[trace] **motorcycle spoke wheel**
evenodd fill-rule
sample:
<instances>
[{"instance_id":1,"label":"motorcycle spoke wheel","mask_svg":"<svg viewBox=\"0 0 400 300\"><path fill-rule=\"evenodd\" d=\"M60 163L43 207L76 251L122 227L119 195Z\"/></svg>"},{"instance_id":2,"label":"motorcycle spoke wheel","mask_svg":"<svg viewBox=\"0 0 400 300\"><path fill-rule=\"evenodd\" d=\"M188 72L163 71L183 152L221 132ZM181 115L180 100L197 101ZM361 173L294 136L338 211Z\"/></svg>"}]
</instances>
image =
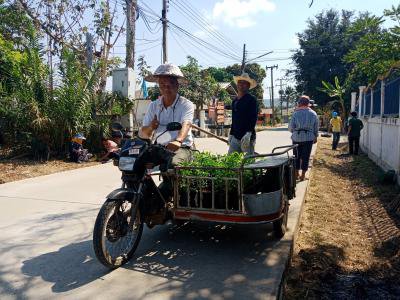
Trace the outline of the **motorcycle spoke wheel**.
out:
<instances>
[{"instance_id":1,"label":"motorcycle spoke wheel","mask_svg":"<svg viewBox=\"0 0 400 300\"><path fill-rule=\"evenodd\" d=\"M141 220L140 210L128 202L106 202L101 209L96 220L93 236L94 249L97 257L102 264L112 269L117 268L127 262L133 255L137 247L140 240L143 228L143 223ZM136 210L135 216L135 220L131 220L131 209Z\"/></svg>"}]
</instances>

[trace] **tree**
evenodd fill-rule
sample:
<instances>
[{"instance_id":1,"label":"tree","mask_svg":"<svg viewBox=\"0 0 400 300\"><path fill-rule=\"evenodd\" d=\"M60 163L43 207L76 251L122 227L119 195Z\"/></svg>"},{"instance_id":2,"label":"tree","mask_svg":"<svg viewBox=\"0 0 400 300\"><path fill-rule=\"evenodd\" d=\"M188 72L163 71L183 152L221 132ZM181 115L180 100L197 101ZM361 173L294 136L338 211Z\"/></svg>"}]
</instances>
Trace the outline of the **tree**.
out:
<instances>
[{"instance_id":1,"label":"tree","mask_svg":"<svg viewBox=\"0 0 400 300\"><path fill-rule=\"evenodd\" d=\"M47 37L49 41L50 61L52 56L61 56L64 47L79 53L78 59L82 60L86 60L85 41L86 32L92 34L94 43L93 47L95 50L95 58L99 63L98 72L100 78L97 89L101 91L104 91L108 74L110 70L110 66L121 61L110 58L110 52L113 47L124 30L123 24L118 20L117 15L119 6L117 2L89 0L53 0L39 1L17 0L19 6L40 29Z\"/></svg>"},{"instance_id":2,"label":"tree","mask_svg":"<svg viewBox=\"0 0 400 300\"><path fill-rule=\"evenodd\" d=\"M138 61L137 66L139 73L138 73L139 75L142 79L143 81L144 77L145 77L151 74L150 70L151 66L148 65L144 55L142 55L138 57ZM140 83L140 80L139 81Z\"/></svg>"},{"instance_id":3,"label":"tree","mask_svg":"<svg viewBox=\"0 0 400 300\"><path fill-rule=\"evenodd\" d=\"M1 130L9 143L13 145L14 150L20 148L26 151L30 149L35 151L34 147L44 148L55 153L63 153L71 135L79 131L92 137L92 141L99 141L99 135L108 125L112 116L126 113L132 106L132 102L120 95L105 93L99 88L102 77L101 73L105 67L107 71L114 66L115 61L109 60L104 64L105 60L99 59L94 61L93 69L88 68L81 52L60 43L59 56L58 81L53 91L48 90L49 68L44 59L43 36L33 25L33 20L17 5L0 0L0 122ZM26 24L21 24L19 20L23 20ZM41 2L49 3L54 1Z\"/></svg>"},{"instance_id":4,"label":"tree","mask_svg":"<svg viewBox=\"0 0 400 300\"><path fill-rule=\"evenodd\" d=\"M287 86L284 91L283 94L283 98L286 102L286 108L288 112L289 108L289 107L294 105L295 104L298 97L299 96L296 90L291 86Z\"/></svg>"},{"instance_id":5,"label":"tree","mask_svg":"<svg viewBox=\"0 0 400 300\"><path fill-rule=\"evenodd\" d=\"M366 83L374 84L377 79L387 73L391 68L396 66L400 67L399 63L400 59L400 46L399 42L400 32L400 4L396 7L393 6L390 10L386 10L383 17L368 16L367 18L357 20L348 31L348 35L353 36L360 36L355 43L355 45L345 57L345 61L351 65L351 71L347 79L347 85L362 85ZM382 26L385 17L389 17L393 21L397 22L399 25L386 29Z\"/></svg>"},{"instance_id":6,"label":"tree","mask_svg":"<svg viewBox=\"0 0 400 300\"><path fill-rule=\"evenodd\" d=\"M264 107L263 100L263 95L264 91L262 85L263 80L266 76L266 72L259 64L255 63L250 63L252 64L247 64L245 67L244 72L247 72L252 79L256 80L257 84L257 85L254 89L250 90L250 93L255 96L258 102L259 108L263 108ZM241 69L241 65L237 64L234 64L234 65L226 67L226 71L230 76L232 81L232 85L236 86L235 85L233 81L233 76L238 76L242 73Z\"/></svg>"},{"instance_id":7,"label":"tree","mask_svg":"<svg viewBox=\"0 0 400 300\"><path fill-rule=\"evenodd\" d=\"M348 63L343 62L344 57L354 45L352 38L347 35L347 31L351 24L353 13L349 11L344 10L340 13L334 10L330 10L316 15L314 19L307 20L307 29L303 32L298 34L300 49L296 51L292 58L297 69L291 71L297 82L297 90L301 93L307 94L317 102L320 106L330 101L329 96L317 89L321 84L321 80L327 81L331 81L334 76L338 77L340 81L344 81L351 67Z\"/></svg>"},{"instance_id":8,"label":"tree","mask_svg":"<svg viewBox=\"0 0 400 300\"><path fill-rule=\"evenodd\" d=\"M232 79L231 74L228 73L225 68L210 67L202 71L205 73L206 73L212 77L218 82L230 82Z\"/></svg>"},{"instance_id":9,"label":"tree","mask_svg":"<svg viewBox=\"0 0 400 300\"><path fill-rule=\"evenodd\" d=\"M181 95L186 97L192 101L196 105L195 113L198 118L199 116L199 111L203 108L206 103L214 97L218 86L214 78L207 74L202 74L198 61L193 57L189 56L187 57L188 61L187 64L180 67L187 81L187 84L182 85L180 89Z\"/></svg>"}]
</instances>

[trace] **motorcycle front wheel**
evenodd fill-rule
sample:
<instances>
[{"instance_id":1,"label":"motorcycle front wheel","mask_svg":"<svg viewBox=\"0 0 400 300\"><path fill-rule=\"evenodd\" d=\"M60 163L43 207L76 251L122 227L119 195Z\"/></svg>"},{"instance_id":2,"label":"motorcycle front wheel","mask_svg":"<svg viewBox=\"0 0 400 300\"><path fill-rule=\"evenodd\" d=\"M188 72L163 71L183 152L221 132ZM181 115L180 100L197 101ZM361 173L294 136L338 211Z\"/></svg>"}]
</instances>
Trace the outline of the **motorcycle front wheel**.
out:
<instances>
[{"instance_id":1,"label":"motorcycle front wheel","mask_svg":"<svg viewBox=\"0 0 400 300\"><path fill-rule=\"evenodd\" d=\"M143 229L143 225L139 208L135 204L128 201L109 201L104 203L99 212L95 224L93 234L93 245L96 256L103 265L111 269L115 269L121 266L131 259L140 241Z\"/></svg>"}]
</instances>

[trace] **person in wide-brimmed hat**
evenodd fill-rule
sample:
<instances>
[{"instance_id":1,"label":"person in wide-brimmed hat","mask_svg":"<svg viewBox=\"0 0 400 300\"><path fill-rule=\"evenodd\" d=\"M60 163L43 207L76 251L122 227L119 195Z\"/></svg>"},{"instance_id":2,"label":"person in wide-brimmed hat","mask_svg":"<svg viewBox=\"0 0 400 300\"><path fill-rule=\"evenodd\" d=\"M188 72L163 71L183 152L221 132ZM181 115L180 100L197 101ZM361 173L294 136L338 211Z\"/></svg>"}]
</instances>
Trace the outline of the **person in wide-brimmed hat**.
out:
<instances>
[{"instance_id":1,"label":"person in wide-brimmed hat","mask_svg":"<svg viewBox=\"0 0 400 300\"><path fill-rule=\"evenodd\" d=\"M145 81L157 82L161 93L161 97L151 103L147 112L144 118L143 125L141 129L141 133L149 138L165 131L167 124L171 122L180 122L183 128L178 132L168 132L158 139L158 144L165 144L169 150L176 152L183 147L187 149L192 147L193 141L191 130L191 125L194 113L194 106L192 102L178 94L179 84L185 82L184 76L178 66L167 63L159 66L153 74L145 77Z\"/></svg>"},{"instance_id":2,"label":"person in wide-brimmed hat","mask_svg":"<svg viewBox=\"0 0 400 300\"><path fill-rule=\"evenodd\" d=\"M181 162L190 160L192 156L191 149L193 145L193 138L191 129L191 125L194 117L194 104L187 99L179 95L178 91L180 83L184 83L186 81L183 74L178 66L168 63L159 66L154 73L144 78L146 81L157 82L161 93L161 97L151 103L144 118L143 125L140 131L140 135L146 138L157 137L166 130L167 124L171 122L178 122L182 124L182 129L179 131L168 131L156 140L159 144L166 145L167 148L175 153L169 167L175 166ZM167 197L172 193L172 188L169 182L166 179L163 185L164 189L163 195Z\"/></svg>"},{"instance_id":3,"label":"person in wide-brimmed hat","mask_svg":"<svg viewBox=\"0 0 400 300\"><path fill-rule=\"evenodd\" d=\"M240 153L244 152L249 155L254 154L254 150L256 138L255 128L258 115L258 107L256 98L249 94L249 90L254 88L257 86L257 82L246 73L243 73L239 76L234 76L233 78L238 90L238 94L232 103L232 122L229 140L229 148L228 153L238 152Z\"/></svg>"}]
</instances>

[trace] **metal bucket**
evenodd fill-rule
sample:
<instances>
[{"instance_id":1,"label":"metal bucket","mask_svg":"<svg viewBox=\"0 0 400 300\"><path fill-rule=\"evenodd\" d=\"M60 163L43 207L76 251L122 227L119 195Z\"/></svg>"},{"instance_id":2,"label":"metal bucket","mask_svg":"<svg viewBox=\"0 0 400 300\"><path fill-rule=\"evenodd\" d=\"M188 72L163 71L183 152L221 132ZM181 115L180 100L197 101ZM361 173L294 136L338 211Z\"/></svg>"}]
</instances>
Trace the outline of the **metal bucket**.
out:
<instances>
[{"instance_id":1,"label":"metal bucket","mask_svg":"<svg viewBox=\"0 0 400 300\"><path fill-rule=\"evenodd\" d=\"M273 214L280 212L281 207L282 195L282 189L280 190L268 193L250 194L243 194L243 200L244 206L246 211L249 216L257 216Z\"/></svg>"}]
</instances>

